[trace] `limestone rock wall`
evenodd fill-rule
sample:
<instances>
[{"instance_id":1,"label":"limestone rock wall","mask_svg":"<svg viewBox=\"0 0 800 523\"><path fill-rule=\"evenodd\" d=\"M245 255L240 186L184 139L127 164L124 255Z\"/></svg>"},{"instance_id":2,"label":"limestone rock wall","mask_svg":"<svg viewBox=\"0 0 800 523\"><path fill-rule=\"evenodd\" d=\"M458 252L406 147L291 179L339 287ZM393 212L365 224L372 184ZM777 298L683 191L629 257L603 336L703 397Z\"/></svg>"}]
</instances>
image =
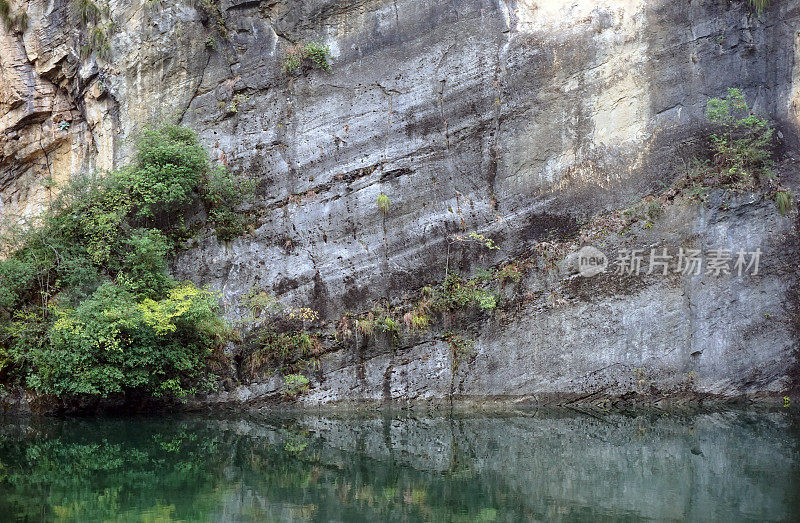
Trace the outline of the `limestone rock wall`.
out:
<instances>
[{"instance_id":1,"label":"limestone rock wall","mask_svg":"<svg viewBox=\"0 0 800 523\"><path fill-rule=\"evenodd\" d=\"M211 233L199 238L175 261L174 272L220 290L230 319L240 317L239 298L254 286L273 292L287 305L314 307L331 325L346 311L361 311L377 299L396 299L443 278L445 266L467 273L519 256L544 239L574 234L580 223L599 212L625 206L681 174L696 145L706 99L740 86L753 106L780 124L782 140L791 157L800 101L800 2L778 0L758 18L743 1L591 0L456 0L449 2L418 0L223 0L196 4L170 1L109 0L103 19L111 45L106 57L84 53L88 35L67 0L12 0L11 11L28 13L26 29L0 28L0 214L13 221L32 216L52 194L52 182L83 171L112 168L130 156L132 136L145 125L172 120L196 129L215 160L261 181L257 201L247 212L258 218L254 232L224 245ZM732 394L781 391L789 387L797 343L794 319L796 228L794 215L782 219L763 201L718 202L727 210L677 206L665 223L634 238L651 244L752 247L765 244L773 255L764 277L754 280L657 280L585 290L565 279L552 288L532 275L517 292L557 291L566 296L551 302L530 300L508 318L473 324L477 355L463 375L453 376L449 347L436 334L405 342L404 351L340 347L324 357L308 403L348 399L412 400L450 396L625 393L651 383L662 389ZM333 49L333 71L282 72L285 49L300 41L323 41ZM494 239L500 249L488 253L461 247L448 256L447 238L461 231L476 231ZM275 393L279 387L265 381L223 396L241 401ZM380 192L391 198L390 210L384 217L375 203ZM791 161L784 168L789 186L795 183ZM606 249L632 241L618 237Z\"/></svg>"}]
</instances>

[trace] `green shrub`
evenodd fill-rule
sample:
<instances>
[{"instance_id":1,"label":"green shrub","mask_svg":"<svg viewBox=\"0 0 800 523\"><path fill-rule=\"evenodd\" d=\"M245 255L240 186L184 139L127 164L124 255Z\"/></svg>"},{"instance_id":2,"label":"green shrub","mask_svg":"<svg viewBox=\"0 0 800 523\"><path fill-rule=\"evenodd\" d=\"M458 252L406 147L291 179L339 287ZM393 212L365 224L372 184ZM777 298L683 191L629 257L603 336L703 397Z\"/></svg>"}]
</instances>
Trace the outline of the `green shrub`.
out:
<instances>
[{"instance_id":1,"label":"green shrub","mask_svg":"<svg viewBox=\"0 0 800 523\"><path fill-rule=\"evenodd\" d=\"M137 205L137 216L163 228L175 225L170 216L180 213L189 204L204 175L209 169L208 155L199 143L195 132L179 126L168 125L158 129L145 129L137 143L138 153L135 168L121 172L121 179Z\"/></svg>"},{"instance_id":2,"label":"green shrub","mask_svg":"<svg viewBox=\"0 0 800 523\"><path fill-rule=\"evenodd\" d=\"M65 394L106 395L134 390L156 396L167 394L181 396L209 388L204 372L206 360L225 331L224 324L218 315L216 297L187 283L171 289L163 300L139 300L126 283L105 282L75 309L56 309L56 320L48 331L49 343L31 352L33 369L28 378L28 385L39 391L60 396Z\"/></svg>"},{"instance_id":3,"label":"green shrub","mask_svg":"<svg viewBox=\"0 0 800 523\"><path fill-rule=\"evenodd\" d=\"M410 311L404 315L403 320L408 328L415 331L421 331L425 330L430 326L431 318L428 313L430 309L430 301L426 299L422 299L417 305L414 310Z\"/></svg>"},{"instance_id":4,"label":"green shrub","mask_svg":"<svg viewBox=\"0 0 800 523\"><path fill-rule=\"evenodd\" d=\"M253 372L266 366L277 368L299 362L319 352L319 339L304 331L284 332L279 333L267 328L259 334L256 339L257 349L250 355L250 366Z\"/></svg>"},{"instance_id":5,"label":"green shrub","mask_svg":"<svg viewBox=\"0 0 800 523\"><path fill-rule=\"evenodd\" d=\"M152 229L137 229L132 232L130 237L125 239L124 243L126 251L122 257L122 271L130 282L129 286L132 293L138 297L153 298L163 295L173 283L167 275L167 255L169 251L169 245L166 236L158 230Z\"/></svg>"},{"instance_id":6,"label":"green shrub","mask_svg":"<svg viewBox=\"0 0 800 523\"><path fill-rule=\"evenodd\" d=\"M650 221L654 221L658 219L662 215L663 211L661 204L657 201L652 201L648 204L646 212L646 216Z\"/></svg>"},{"instance_id":7,"label":"green shrub","mask_svg":"<svg viewBox=\"0 0 800 523\"><path fill-rule=\"evenodd\" d=\"M496 276L498 280L502 283L512 282L513 283L517 283L521 281L522 275L521 271L517 264L513 263L504 266L498 271Z\"/></svg>"},{"instance_id":8,"label":"green shrub","mask_svg":"<svg viewBox=\"0 0 800 523\"><path fill-rule=\"evenodd\" d=\"M751 113L740 89L729 89L726 98L713 98L707 101L706 116L710 122L721 125L721 132L712 134L710 138L713 156L711 171L716 175L718 183L731 185L746 186L771 178L773 165L771 148L774 130L765 118L757 116Z\"/></svg>"},{"instance_id":9,"label":"green shrub","mask_svg":"<svg viewBox=\"0 0 800 523\"><path fill-rule=\"evenodd\" d=\"M381 331L391 336L395 336L399 335L399 323L390 317L386 316L379 322L378 326Z\"/></svg>"},{"instance_id":10,"label":"green shrub","mask_svg":"<svg viewBox=\"0 0 800 523\"><path fill-rule=\"evenodd\" d=\"M6 383L25 384L41 392L59 395L71 394L106 395L111 393L164 394L182 395L209 386L208 358L231 332L218 315L217 297L188 283L177 283L167 273L167 259L180 235L172 213L185 211L194 200L208 168L207 156L192 132L172 125L144 132L138 143L137 161L127 168L100 176L77 177L64 188L34 226L11 228L2 239L5 257L0 263L0 352L3 356L2 380Z\"/></svg>"},{"instance_id":11,"label":"green shrub","mask_svg":"<svg viewBox=\"0 0 800 523\"><path fill-rule=\"evenodd\" d=\"M473 341L459 334L452 332L446 332L444 338L450 347L452 358L452 370L455 371L461 363L473 357L476 353Z\"/></svg>"},{"instance_id":12,"label":"green shrub","mask_svg":"<svg viewBox=\"0 0 800 523\"><path fill-rule=\"evenodd\" d=\"M305 376L298 374L291 374L284 377L285 386L284 390L285 394L292 396L296 396L304 392L309 389L310 384L309 380Z\"/></svg>"},{"instance_id":13,"label":"green shrub","mask_svg":"<svg viewBox=\"0 0 800 523\"><path fill-rule=\"evenodd\" d=\"M375 321L369 317L365 319L360 319L356 320L356 330L364 336L370 336L374 332L375 326Z\"/></svg>"},{"instance_id":14,"label":"green shrub","mask_svg":"<svg viewBox=\"0 0 800 523\"><path fill-rule=\"evenodd\" d=\"M458 274L450 273L441 284L432 290L432 305L434 309L450 311L472 307L479 308L483 310L494 310L497 305L497 296L490 291L480 287L475 279L464 281Z\"/></svg>"},{"instance_id":15,"label":"green shrub","mask_svg":"<svg viewBox=\"0 0 800 523\"><path fill-rule=\"evenodd\" d=\"M330 72L331 68L330 62L331 54L330 47L322 43L308 42L289 47L286 52L282 69L284 73L291 73L299 71L307 62L318 68Z\"/></svg>"},{"instance_id":16,"label":"green shrub","mask_svg":"<svg viewBox=\"0 0 800 523\"><path fill-rule=\"evenodd\" d=\"M500 249L497 247L492 239L485 236L474 231L473 231L468 234L466 238L459 236L456 237L457 240L462 241L469 241L476 242L487 248L491 250L496 250Z\"/></svg>"},{"instance_id":17,"label":"green shrub","mask_svg":"<svg viewBox=\"0 0 800 523\"><path fill-rule=\"evenodd\" d=\"M283 306L274 295L268 293L254 286L243 296L242 301L245 307L249 310L252 321L260 318L266 313L273 313L283 311Z\"/></svg>"}]
</instances>

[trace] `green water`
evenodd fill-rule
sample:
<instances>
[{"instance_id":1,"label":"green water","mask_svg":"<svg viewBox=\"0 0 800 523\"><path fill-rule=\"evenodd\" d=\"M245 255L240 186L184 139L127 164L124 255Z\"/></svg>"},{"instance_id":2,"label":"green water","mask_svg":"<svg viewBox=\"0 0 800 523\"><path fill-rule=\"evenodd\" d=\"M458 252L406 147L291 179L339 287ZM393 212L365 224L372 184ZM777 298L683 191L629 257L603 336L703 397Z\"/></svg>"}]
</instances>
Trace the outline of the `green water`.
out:
<instances>
[{"instance_id":1,"label":"green water","mask_svg":"<svg viewBox=\"0 0 800 523\"><path fill-rule=\"evenodd\" d=\"M760 413L727 411L689 414L588 415L572 412L461 416L388 415L369 417L310 415L215 419L201 416L152 419L68 419L0 418L0 521L103 520L146 521L288 521L292 520L389 521L670 520L718 521L759 520L800 521L800 420L787 412Z\"/></svg>"}]
</instances>

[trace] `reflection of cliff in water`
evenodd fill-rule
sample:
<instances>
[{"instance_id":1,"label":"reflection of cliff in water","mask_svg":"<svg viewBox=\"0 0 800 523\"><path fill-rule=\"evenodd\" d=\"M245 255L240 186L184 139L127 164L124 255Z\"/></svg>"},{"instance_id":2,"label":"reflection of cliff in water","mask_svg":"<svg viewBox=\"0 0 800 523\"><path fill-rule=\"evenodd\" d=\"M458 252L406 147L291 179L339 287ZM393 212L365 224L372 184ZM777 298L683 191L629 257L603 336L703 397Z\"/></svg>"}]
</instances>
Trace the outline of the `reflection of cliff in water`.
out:
<instances>
[{"instance_id":1,"label":"reflection of cliff in water","mask_svg":"<svg viewBox=\"0 0 800 523\"><path fill-rule=\"evenodd\" d=\"M86 519L159 517L195 520L255 518L306 519L490 519L586 517L716 520L729 518L786 519L800 518L800 422L786 413L759 414L735 411L692 415L586 416L563 412L527 416L417 417L303 416L214 420L188 417L162 420L4 420L0 429L0 520L21 514L30 519Z\"/></svg>"}]
</instances>

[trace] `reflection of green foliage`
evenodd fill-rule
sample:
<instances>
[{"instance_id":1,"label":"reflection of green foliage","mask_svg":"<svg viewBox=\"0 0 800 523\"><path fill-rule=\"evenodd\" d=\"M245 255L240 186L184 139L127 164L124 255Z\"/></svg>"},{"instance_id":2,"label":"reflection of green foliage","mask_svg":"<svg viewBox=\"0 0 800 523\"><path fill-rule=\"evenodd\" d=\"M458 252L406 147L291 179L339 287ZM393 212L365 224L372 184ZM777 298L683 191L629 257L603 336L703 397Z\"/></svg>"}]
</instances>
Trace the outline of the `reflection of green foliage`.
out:
<instances>
[{"instance_id":1,"label":"reflection of green foliage","mask_svg":"<svg viewBox=\"0 0 800 523\"><path fill-rule=\"evenodd\" d=\"M69 430L52 434L45 438L18 440L0 436L0 519L54 520L140 520L150 514L168 514L175 518L186 519L202 518L213 507L221 502L220 491L215 488L222 480L220 473L226 456L220 454L216 435L206 432L197 435L183 424L166 423L137 425L135 432L129 433L125 422L101 422L88 424L73 422L66 425ZM164 452L165 442L170 452Z\"/></svg>"},{"instance_id":2,"label":"reflection of green foliage","mask_svg":"<svg viewBox=\"0 0 800 523\"><path fill-rule=\"evenodd\" d=\"M229 520L282 521L293 518L326 521L519 521L546 518L546 512L536 512L528 482L516 483L506 472L480 466L482 459L473 453L481 447L467 443L464 450L453 449L451 471L432 468L429 454L441 453L441 439L435 436L440 425L414 422L412 426L422 429L421 438L404 431L411 439L408 446L393 437L396 450L417 448L420 466L411 466L416 457L398 451L381 457L369 440L370 430L381 441L381 425L359 417L350 420L310 417L345 429L332 441L303 428L302 420L272 416L258 419L237 418L216 421L193 418L102 420L69 420L35 419L18 425L5 418L0 426L0 521L192 521ZM597 519L582 506L565 505L565 519ZM456 431L455 438L467 435ZM392 419L393 426L403 420Z\"/></svg>"},{"instance_id":3,"label":"reflection of green foliage","mask_svg":"<svg viewBox=\"0 0 800 523\"><path fill-rule=\"evenodd\" d=\"M308 435L303 433L289 432L285 440L284 446L284 450L292 454L301 454L308 446L310 441Z\"/></svg>"}]
</instances>

